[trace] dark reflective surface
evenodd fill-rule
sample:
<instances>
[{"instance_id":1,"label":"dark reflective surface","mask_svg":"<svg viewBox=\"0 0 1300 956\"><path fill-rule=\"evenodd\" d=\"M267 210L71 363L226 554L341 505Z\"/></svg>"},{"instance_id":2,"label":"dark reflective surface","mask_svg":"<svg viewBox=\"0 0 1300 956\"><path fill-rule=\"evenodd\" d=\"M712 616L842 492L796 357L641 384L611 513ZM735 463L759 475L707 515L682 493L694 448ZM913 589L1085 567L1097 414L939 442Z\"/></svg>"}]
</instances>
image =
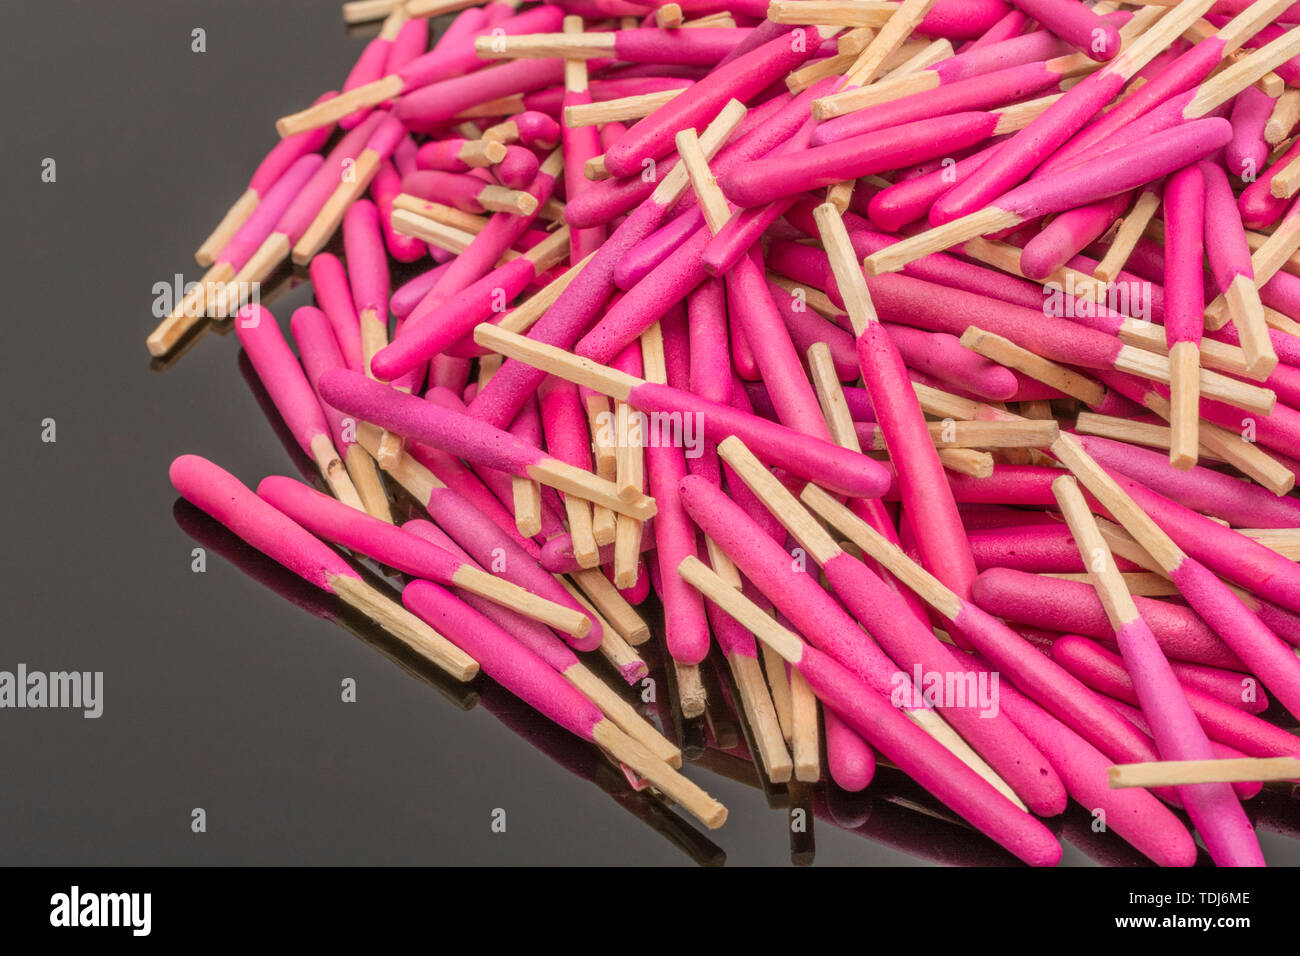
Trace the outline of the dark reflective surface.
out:
<instances>
[{"instance_id":1,"label":"dark reflective surface","mask_svg":"<svg viewBox=\"0 0 1300 956\"><path fill-rule=\"evenodd\" d=\"M886 767L867 795L765 787L747 761L743 727L725 710L703 723L660 713L695 759L686 771L727 804L731 820L714 834L629 786L597 751L542 719L488 680L449 687L371 626L241 543L173 494L166 467L181 452L208 455L252 485L267 473L298 474L299 454L241 363L233 336L206 333L174 362L150 363L142 341L153 325L154 283L200 277L191 255L273 142L272 122L341 80L365 41L346 32L335 0L122 0L114 3L6 4L0 18L4 85L5 287L3 406L5 411L4 616L0 669L104 671L104 714L96 721L71 711L0 710L0 864L503 863L912 865L924 863L1014 865L992 842L949 820L923 792ZM1300 807L1274 794L1258 810L1267 855L1277 862L1295 857ZM1114 841L1065 850L1068 863L1133 862ZM271 306L282 323L311 298L308 286L285 280ZM191 30L205 29L207 53L191 53ZM793 809L806 810L807 831L791 833ZM56 420L57 442L40 442L45 418ZM356 680L357 702L341 702L342 681ZM57 162L54 184L39 178L46 157ZM206 549L206 572L190 570L196 547ZM506 833L490 831L496 808L506 810ZM206 833L190 829L195 808L206 811ZM1059 826L1070 837L1077 815Z\"/></svg>"}]
</instances>

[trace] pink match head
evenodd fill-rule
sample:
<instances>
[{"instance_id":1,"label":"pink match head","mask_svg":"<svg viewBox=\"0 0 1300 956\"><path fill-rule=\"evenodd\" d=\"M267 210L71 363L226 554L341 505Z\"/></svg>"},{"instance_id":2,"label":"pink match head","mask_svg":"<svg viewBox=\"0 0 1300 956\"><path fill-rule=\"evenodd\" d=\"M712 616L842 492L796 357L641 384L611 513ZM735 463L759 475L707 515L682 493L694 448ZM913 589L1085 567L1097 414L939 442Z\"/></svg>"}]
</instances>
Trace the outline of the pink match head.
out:
<instances>
[{"instance_id":1,"label":"pink match head","mask_svg":"<svg viewBox=\"0 0 1300 956\"><path fill-rule=\"evenodd\" d=\"M1211 162L1201 162L1198 167L1204 184L1204 234L1205 250L1219 290L1224 292L1237 276L1254 277L1250 248L1247 242L1237 202L1227 175L1221 167Z\"/></svg>"},{"instance_id":2,"label":"pink match head","mask_svg":"<svg viewBox=\"0 0 1300 956\"><path fill-rule=\"evenodd\" d=\"M272 232L289 206L324 161L318 153L310 153L301 157L266 191L257 207L231 238L220 253L219 261L227 262L236 271L242 268Z\"/></svg>"},{"instance_id":3,"label":"pink match head","mask_svg":"<svg viewBox=\"0 0 1300 956\"><path fill-rule=\"evenodd\" d=\"M303 366L309 381L315 389L321 375L329 369L347 367L328 319L320 310L310 306L303 306L296 310L291 317L291 330ZM348 419L331 406L321 402L323 412L329 425L336 449L342 452L350 445L355 443L355 438L348 438L354 431L346 426Z\"/></svg>"},{"instance_id":4,"label":"pink match head","mask_svg":"<svg viewBox=\"0 0 1300 956\"><path fill-rule=\"evenodd\" d=\"M363 353L360 332L360 324L353 302L353 296L342 264L332 253L320 252L313 258L309 267L309 272L317 300L330 322L340 349L349 368L359 371L363 369Z\"/></svg>"},{"instance_id":5,"label":"pink match head","mask_svg":"<svg viewBox=\"0 0 1300 956\"><path fill-rule=\"evenodd\" d=\"M223 524L245 541L316 586L332 592L331 578L338 576L358 578L358 574L336 553L289 518L261 499L231 474L208 460L196 455L182 455L173 461L169 471L170 480L179 494Z\"/></svg>"},{"instance_id":6,"label":"pink match head","mask_svg":"<svg viewBox=\"0 0 1300 956\"><path fill-rule=\"evenodd\" d=\"M257 305L249 305L241 309L234 321L237 335L259 377L291 432L305 453L312 457L312 442L319 435L328 437L329 429L319 402L300 364L290 349L270 311Z\"/></svg>"},{"instance_id":7,"label":"pink match head","mask_svg":"<svg viewBox=\"0 0 1300 956\"><path fill-rule=\"evenodd\" d=\"M375 204L367 200L358 200L347 210L342 225L344 246L354 304L357 312L372 311L383 324L388 320L390 285L387 256L384 244L379 212Z\"/></svg>"},{"instance_id":8,"label":"pink match head","mask_svg":"<svg viewBox=\"0 0 1300 956\"><path fill-rule=\"evenodd\" d=\"M552 149L560 142L561 130L555 119L538 111L526 111L513 117L522 144L531 148Z\"/></svg>"},{"instance_id":9,"label":"pink match head","mask_svg":"<svg viewBox=\"0 0 1300 956\"><path fill-rule=\"evenodd\" d=\"M283 139L272 149L258 166L249 182L249 188L260 195L265 200L267 191L302 157L316 153L329 138L333 131L332 124L306 131ZM320 104L336 97L338 93L330 90L318 98L313 105Z\"/></svg>"},{"instance_id":10,"label":"pink match head","mask_svg":"<svg viewBox=\"0 0 1300 956\"><path fill-rule=\"evenodd\" d=\"M537 174L540 164L536 155L529 149L522 146L508 145L506 157L497 165L493 167L493 171L501 185L514 189L526 189L533 181Z\"/></svg>"},{"instance_id":11,"label":"pink match head","mask_svg":"<svg viewBox=\"0 0 1300 956\"><path fill-rule=\"evenodd\" d=\"M1202 250L1205 245L1205 195L1204 180L1199 165L1189 165L1171 174L1166 181L1163 202L1166 225L1166 246L1164 279L1166 336L1169 344L1188 341L1198 344L1203 331L1205 302L1202 260Z\"/></svg>"}]
</instances>

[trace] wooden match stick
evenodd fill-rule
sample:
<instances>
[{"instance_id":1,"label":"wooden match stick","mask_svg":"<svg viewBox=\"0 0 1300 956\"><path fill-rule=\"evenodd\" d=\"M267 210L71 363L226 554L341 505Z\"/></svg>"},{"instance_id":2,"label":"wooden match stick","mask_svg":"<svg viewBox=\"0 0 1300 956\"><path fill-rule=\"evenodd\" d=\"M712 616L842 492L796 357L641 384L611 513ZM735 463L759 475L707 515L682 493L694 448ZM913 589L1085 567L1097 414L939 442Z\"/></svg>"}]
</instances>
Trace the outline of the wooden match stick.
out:
<instances>
[{"instance_id":1,"label":"wooden match stick","mask_svg":"<svg viewBox=\"0 0 1300 956\"><path fill-rule=\"evenodd\" d=\"M1119 276L1142 235L1159 207L1161 198L1159 192L1148 187L1141 190L1133 206L1122 220L1105 255L1098 263L1093 272L1094 277L1103 283L1111 283Z\"/></svg>"},{"instance_id":2,"label":"wooden match stick","mask_svg":"<svg viewBox=\"0 0 1300 956\"><path fill-rule=\"evenodd\" d=\"M1300 90L1289 89L1279 96L1264 129L1264 138L1270 147L1277 147L1291 134L1300 118Z\"/></svg>"},{"instance_id":3,"label":"wooden match stick","mask_svg":"<svg viewBox=\"0 0 1300 956\"><path fill-rule=\"evenodd\" d=\"M1290 757L1267 758L1233 758L1206 760L1179 760L1117 765L1108 768L1108 784L1113 789L1137 787L1184 786L1194 784L1293 780L1300 776L1300 758Z\"/></svg>"},{"instance_id":4,"label":"wooden match stick","mask_svg":"<svg viewBox=\"0 0 1300 956\"><path fill-rule=\"evenodd\" d=\"M1169 427L1147 422L1136 422L1126 419L1089 412L1080 412L1076 419L1075 431L1081 434L1094 435L1128 443L1167 451L1171 442L1171 433ZM1223 460L1210 451L1203 443L1198 456L1213 461Z\"/></svg>"},{"instance_id":5,"label":"wooden match stick","mask_svg":"<svg viewBox=\"0 0 1300 956\"><path fill-rule=\"evenodd\" d=\"M875 79L886 58L902 44L926 15L935 0L904 0L897 7L845 76L845 85L867 86Z\"/></svg>"},{"instance_id":6,"label":"wooden match stick","mask_svg":"<svg viewBox=\"0 0 1300 956\"><path fill-rule=\"evenodd\" d=\"M879 28L885 26L900 8L898 3L879 0L853 0L849 3L842 0L772 0L767 11L767 19L775 23L798 25L821 25L843 27L864 27Z\"/></svg>"},{"instance_id":7,"label":"wooden match stick","mask_svg":"<svg viewBox=\"0 0 1300 956\"><path fill-rule=\"evenodd\" d=\"M572 571L570 576L595 607L611 624L616 632L633 646L639 646L649 639L651 633L648 625L613 585L599 568Z\"/></svg>"},{"instance_id":8,"label":"wooden match stick","mask_svg":"<svg viewBox=\"0 0 1300 956\"><path fill-rule=\"evenodd\" d=\"M1001 336L970 326L959 340L963 346L1007 367L1012 368L1078 399L1091 407L1100 405L1106 394L1106 388L1070 369L1034 354Z\"/></svg>"},{"instance_id":9,"label":"wooden match stick","mask_svg":"<svg viewBox=\"0 0 1300 956\"><path fill-rule=\"evenodd\" d=\"M566 106L563 113L564 125L569 128L576 128L639 119L650 114L679 95L684 90L670 89L591 103Z\"/></svg>"}]
</instances>

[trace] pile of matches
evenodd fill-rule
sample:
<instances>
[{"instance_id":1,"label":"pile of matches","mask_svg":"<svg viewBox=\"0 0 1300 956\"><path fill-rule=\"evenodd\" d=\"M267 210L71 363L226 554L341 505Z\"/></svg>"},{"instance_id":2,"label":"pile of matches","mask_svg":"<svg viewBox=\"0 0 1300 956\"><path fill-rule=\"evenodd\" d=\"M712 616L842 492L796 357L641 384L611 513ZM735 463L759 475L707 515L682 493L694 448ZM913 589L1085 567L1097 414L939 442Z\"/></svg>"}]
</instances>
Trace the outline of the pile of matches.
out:
<instances>
[{"instance_id":1,"label":"pile of matches","mask_svg":"<svg viewBox=\"0 0 1300 956\"><path fill-rule=\"evenodd\" d=\"M1287 0L1161 0L1087 5L1073 0L550 0L358 0L344 5L345 20L384 19L341 86L275 125L281 136L197 257L210 271L147 340L153 355L168 355L211 324L231 320L253 370L319 477L267 477L254 491L203 457L178 457L170 473L179 494L288 569L361 611L460 682L482 672L621 767L629 783L717 828L727 809L681 772L683 748L626 701L647 674L646 656L666 662L673 709L727 755L749 759L765 787L827 782L841 792L867 789L879 760L906 775L955 817L1030 865L1055 865L1063 853L1051 823L1073 801L1154 863L1193 865L1200 845L1219 866L1264 864L1249 808L1266 782L1300 778L1300 580L1300 289L1300 4ZM292 352L274 315L246 297L288 260L308 268L318 305L292 314ZM336 547L406 582L398 600ZM399 486L428 516L396 524ZM654 590L662 634L637 609ZM390 293L393 269L413 277Z\"/></svg>"}]
</instances>

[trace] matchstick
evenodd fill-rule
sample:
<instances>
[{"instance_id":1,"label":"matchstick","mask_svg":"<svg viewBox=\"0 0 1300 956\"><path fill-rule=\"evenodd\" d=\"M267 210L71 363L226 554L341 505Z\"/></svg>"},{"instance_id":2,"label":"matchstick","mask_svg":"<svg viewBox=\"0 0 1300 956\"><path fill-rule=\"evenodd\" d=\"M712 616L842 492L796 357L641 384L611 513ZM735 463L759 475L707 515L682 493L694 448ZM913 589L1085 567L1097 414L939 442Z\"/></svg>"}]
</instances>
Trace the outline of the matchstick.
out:
<instances>
[{"instance_id":1,"label":"matchstick","mask_svg":"<svg viewBox=\"0 0 1300 956\"><path fill-rule=\"evenodd\" d=\"M1205 783L1230 783L1242 781L1275 781L1292 780L1300 776L1300 758L1277 757L1200 760L1180 760L1112 766L1108 772L1108 784L1113 788L1165 786L1182 786Z\"/></svg>"}]
</instances>

